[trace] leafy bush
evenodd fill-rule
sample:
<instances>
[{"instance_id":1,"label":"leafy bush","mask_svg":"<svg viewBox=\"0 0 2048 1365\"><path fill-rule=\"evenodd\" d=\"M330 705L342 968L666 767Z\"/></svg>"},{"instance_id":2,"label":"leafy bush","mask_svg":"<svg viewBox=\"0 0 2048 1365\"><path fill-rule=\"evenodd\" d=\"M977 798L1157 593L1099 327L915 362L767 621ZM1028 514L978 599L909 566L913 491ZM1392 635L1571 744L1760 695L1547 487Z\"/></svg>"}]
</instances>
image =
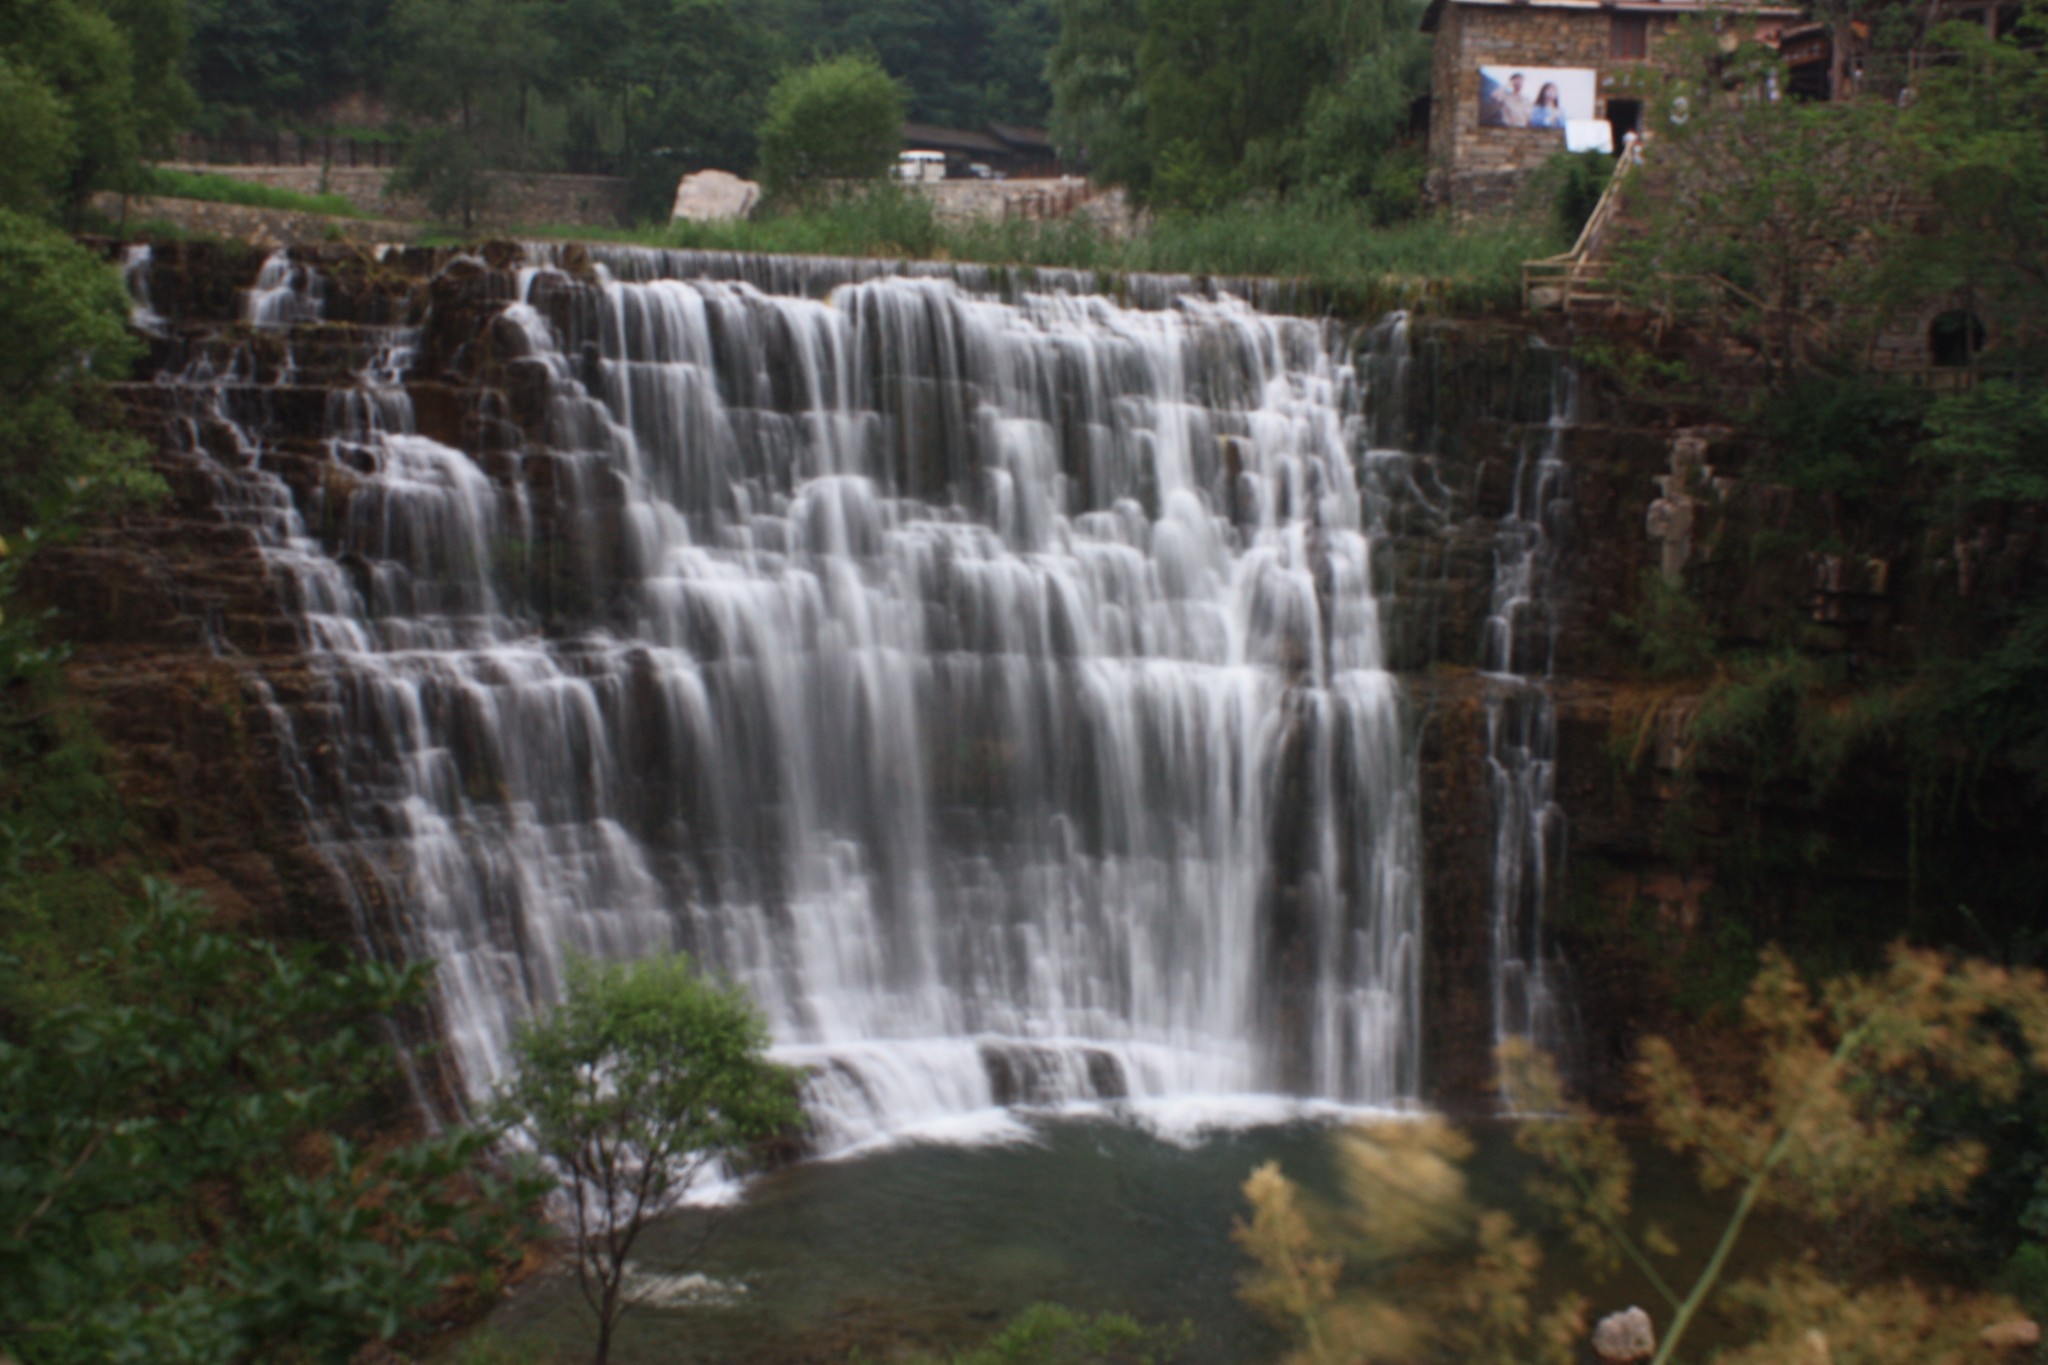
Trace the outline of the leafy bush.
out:
<instances>
[{"instance_id":1,"label":"leafy bush","mask_svg":"<svg viewBox=\"0 0 2048 1365\"><path fill-rule=\"evenodd\" d=\"M1614 155L1595 152L1559 152L1550 157L1539 170L1535 180L1538 190L1548 201L1560 234L1575 240L1598 205L1612 178L1617 159Z\"/></svg>"},{"instance_id":2,"label":"leafy bush","mask_svg":"<svg viewBox=\"0 0 2048 1365\"><path fill-rule=\"evenodd\" d=\"M1805 491L1865 497L1897 487L1902 470L1898 456L1926 408L1925 395L1895 381L1865 373L1816 372L1797 377L1780 394L1767 398L1757 413L1756 425L1768 443L1773 478Z\"/></svg>"},{"instance_id":3,"label":"leafy bush","mask_svg":"<svg viewBox=\"0 0 2048 1365\"><path fill-rule=\"evenodd\" d=\"M1703 672L1714 660L1717 642L1712 625L1698 603L1680 583L1669 582L1659 570L1645 570L1640 579L1639 610L1634 616L1617 614L1610 624L1635 639L1643 666L1652 677L1693 676Z\"/></svg>"},{"instance_id":4,"label":"leafy bush","mask_svg":"<svg viewBox=\"0 0 2048 1365\"><path fill-rule=\"evenodd\" d=\"M787 196L806 192L825 179L869 179L881 175L895 159L904 111L903 91L871 56L851 54L816 63L787 75L769 93L767 113L759 132L759 174L770 194Z\"/></svg>"},{"instance_id":5,"label":"leafy bush","mask_svg":"<svg viewBox=\"0 0 2048 1365\"><path fill-rule=\"evenodd\" d=\"M1354 1126L1335 1140L1345 1199L1337 1209L1318 1209L1271 1161L1256 1169L1242 1187L1254 1216L1236 1224L1232 1236L1257 1267L1241 1278L1240 1296L1250 1307L1297 1335L1299 1345L1284 1365L1344 1365L1357 1361L1401 1362L1405 1365L1570 1365L1574 1341L1583 1330L1584 1300L1569 1294L1540 1319L1529 1308L1541 1255L1534 1239L1519 1235L1509 1215L1475 1206L1458 1165L1473 1152L1469 1141L1440 1118Z\"/></svg>"},{"instance_id":6,"label":"leafy bush","mask_svg":"<svg viewBox=\"0 0 2048 1365\"><path fill-rule=\"evenodd\" d=\"M1926 412L1926 427L1931 437L1916 450L1916 459L1941 468L1951 476L1961 512L1980 502L2048 502L2048 391L2039 382L1992 379L1963 392L1944 395Z\"/></svg>"},{"instance_id":7,"label":"leafy bush","mask_svg":"<svg viewBox=\"0 0 2048 1365\"><path fill-rule=\"evenodd\" d=\"M1184 1323L1178 1329L1148 1328L1125 1314L1107 1312L1088 1317L1059 1305L1040 1303L1023 1309L982 1346L950 1357L947 1365L1162 1365L1177 1358L1193 1337L1192 1327Z\"/></svg>"}]
</instances>

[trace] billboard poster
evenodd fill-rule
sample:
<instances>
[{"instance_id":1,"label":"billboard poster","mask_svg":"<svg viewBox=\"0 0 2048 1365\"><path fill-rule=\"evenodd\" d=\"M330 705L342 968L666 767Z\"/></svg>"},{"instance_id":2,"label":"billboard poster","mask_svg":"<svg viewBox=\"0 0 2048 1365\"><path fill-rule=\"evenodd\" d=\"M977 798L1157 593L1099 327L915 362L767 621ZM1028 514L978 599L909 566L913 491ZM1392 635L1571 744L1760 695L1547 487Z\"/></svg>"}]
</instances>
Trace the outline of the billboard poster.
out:
<instances>
[{"instance_id":1,"label":"billboard poster","mask_svg":"<svg viewBox=\"0 0 2048 1365\"><path fill-rule=\"evenodd\" d=\"M1536 129L1562 132L1569 121L1595 118L1596 72L1589 68L1561 68L1485 66L1480 68L1481 80L1480 124L1485 127Z\"/></svg>"}]
</instances>

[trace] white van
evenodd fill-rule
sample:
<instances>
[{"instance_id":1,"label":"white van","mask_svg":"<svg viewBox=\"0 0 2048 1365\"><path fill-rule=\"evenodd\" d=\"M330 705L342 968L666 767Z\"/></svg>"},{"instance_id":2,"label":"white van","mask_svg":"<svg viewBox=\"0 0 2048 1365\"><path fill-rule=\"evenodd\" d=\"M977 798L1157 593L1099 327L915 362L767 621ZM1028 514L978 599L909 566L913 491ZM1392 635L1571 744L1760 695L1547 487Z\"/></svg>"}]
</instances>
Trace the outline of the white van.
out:
<instances>
[{"instance_id":1,"label":"white van","mask_svg":"<svg viewBox=\"0 0 2048 1365\"><path fill-rule=\"evenodd\" d=\"M904 182L931 182L944 181L946 174L944 153L928 150L909 150L901 153L894 169L894 178Z\"/></svg>"}]
</instances>

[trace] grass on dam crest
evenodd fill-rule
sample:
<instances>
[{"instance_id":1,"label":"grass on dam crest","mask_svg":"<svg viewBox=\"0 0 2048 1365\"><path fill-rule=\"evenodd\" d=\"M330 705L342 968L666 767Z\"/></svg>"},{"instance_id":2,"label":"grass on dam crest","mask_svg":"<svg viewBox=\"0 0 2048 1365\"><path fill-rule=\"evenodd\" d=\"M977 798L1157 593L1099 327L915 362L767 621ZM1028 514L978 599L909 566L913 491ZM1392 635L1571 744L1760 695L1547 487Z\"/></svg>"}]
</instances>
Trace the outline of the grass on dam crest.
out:
<instances>
[{"instance_id":1,"label":"grass on dam crest","mask_svg":"<svg viewBox=\"0 0 2048 1365\"><path fill-rule=\"evenodd\" d=\"M902 258L1095 270L1110 274L1149 272L1297 278L1326 293L1335 304L1376 309L1425 302L1459 313L1518 307L1521 263L1560 249L1558 229L1546 218L1456 226L1434 217L1381 227L1364 211L1294 203L1238 205L1208 212L1162 214L1141 232L1123 238L1078 220L951 224L940 221L928 201L888 189L746 221L674 224L615 230L563 226L532 229L538 235L676 248L810 255Z\"/></svg>"}]
</instances>

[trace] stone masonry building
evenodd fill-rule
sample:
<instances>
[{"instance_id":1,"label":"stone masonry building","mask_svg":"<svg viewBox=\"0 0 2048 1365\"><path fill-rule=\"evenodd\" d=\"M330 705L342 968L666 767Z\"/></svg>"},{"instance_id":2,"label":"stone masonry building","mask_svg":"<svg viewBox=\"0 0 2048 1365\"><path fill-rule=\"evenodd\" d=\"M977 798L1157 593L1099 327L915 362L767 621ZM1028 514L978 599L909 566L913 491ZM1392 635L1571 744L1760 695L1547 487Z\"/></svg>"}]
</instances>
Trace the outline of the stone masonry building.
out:
<instances>
[{"instance_id":1,"label":"stone masonry building","mask_svg":"<svg viewBox=\"0 0 2048 1365\"><path fill-rule=\"evenodd\" d=\"M1803 14L1797 7L1773 5L1713 6L1685 0L1431 0L1421 25L1434 36L1429 143L1428 197L1462 217L1511 208L1527 176L1566 145L1562 116L1608 121L1617 151L1623 134L1642 125L1641 103L1620 93L1616 78L1631 68L1657 61L1659 50L1685 16L1708 11L1735 17L1747 36L1769 41ZM1563 91L1562 104L1538 104Z\"/></svg>"}]
</instances>

